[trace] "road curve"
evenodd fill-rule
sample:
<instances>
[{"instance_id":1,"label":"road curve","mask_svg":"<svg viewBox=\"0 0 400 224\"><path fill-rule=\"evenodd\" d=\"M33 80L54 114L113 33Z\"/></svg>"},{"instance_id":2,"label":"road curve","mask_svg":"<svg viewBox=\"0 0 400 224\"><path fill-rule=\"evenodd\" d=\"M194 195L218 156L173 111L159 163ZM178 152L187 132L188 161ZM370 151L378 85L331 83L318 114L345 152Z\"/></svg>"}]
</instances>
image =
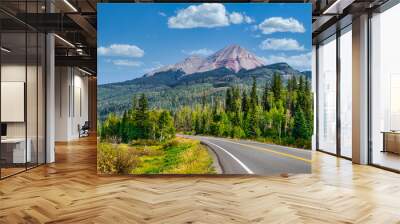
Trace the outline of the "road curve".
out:
<instances>
[{"instance_id":1,"label":"road curve","mask_svg":"<svg viewBox=\"0 0 400 224\"><path fill-rule=\"evenodd\" d=\"M246 140L235 140L223 138L201 136L179 135L182 137L200 140L204 144L205 144L213 150L218 158L219 162L224 174L245 174L268 175L275 175L285 173L291 174L302 173L311 173L311 151L269 144Z\"/></svg>"}]
</instances>

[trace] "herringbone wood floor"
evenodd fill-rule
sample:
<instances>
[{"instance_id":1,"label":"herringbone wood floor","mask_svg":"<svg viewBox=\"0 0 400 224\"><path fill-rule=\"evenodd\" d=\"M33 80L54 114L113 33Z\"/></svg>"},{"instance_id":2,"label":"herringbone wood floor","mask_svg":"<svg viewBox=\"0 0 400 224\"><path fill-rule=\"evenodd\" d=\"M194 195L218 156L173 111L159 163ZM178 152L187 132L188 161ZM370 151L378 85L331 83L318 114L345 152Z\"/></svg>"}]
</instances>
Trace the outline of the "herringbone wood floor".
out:
<instances>
[{"instance_id":1,"label":"herringbone wood floor","mask_svg":"<svg viewBox=\"0 0 400 224\"><path fill-rule=\"evenodd\" d=\"M165 177L161 178L141 177L102 177L96 175L96 145L95 138L88 138L81 141L57 145L57 163L40 167L10 178L0 181L0 223L173 223L374 223L400 223L400 175L371 167L354 165L349 161L317 152L313 154L313 174L284 177Z\"/></svg>"}]
</instances>

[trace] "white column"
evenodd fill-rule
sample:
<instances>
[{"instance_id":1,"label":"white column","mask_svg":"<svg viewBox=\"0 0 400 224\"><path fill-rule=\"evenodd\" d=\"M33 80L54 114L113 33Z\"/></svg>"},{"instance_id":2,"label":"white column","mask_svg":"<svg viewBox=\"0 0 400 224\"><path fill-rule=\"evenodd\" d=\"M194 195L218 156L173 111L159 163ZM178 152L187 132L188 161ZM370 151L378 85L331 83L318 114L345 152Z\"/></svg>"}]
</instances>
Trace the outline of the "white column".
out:
<instances>
[{"instance_id":1,"label":"white column","mask_svg":"<svg viewBox=\"0 0 400 224\"><path fill-rule=\"evenodd\" d=\"M314 44L312 47L312 83L313 101L314 114L313 119L313 126L312 145L312 150L316 150L316 124L317 126L316 119L316 105L317 107L316 100L316 95L317 91L316 86L316 74L317 76L316 66L317 62L315 61L317 60L316 55L316 47Z\"/></svg>"},{"instance_id":2,"label":"white column","mask_svg":"<svg viewBox=\"0 0 400 224\"><path fill-rule=\"evenodd\" d=\"M46 57L46 61L47 65L46 70L46 127L46 163L51 163L55 161L55 147L54 143L55 125L55 43L53 34L47 34L46 39L46 50L47 48Z\"/></svg>"},{"instance_id":3,"label":"white column","mask_svg":"<svg viewBox=\"0 0 400 224\"><path fill-rule=\"evenodd\" d=\"M352 74L353 72L352 81L352 93L353 97L352 102L352 159L354 163L361 164L368 164L368 15L362 15L354 19L353 18L352 31Z\"/></svg>"}]
</instances>

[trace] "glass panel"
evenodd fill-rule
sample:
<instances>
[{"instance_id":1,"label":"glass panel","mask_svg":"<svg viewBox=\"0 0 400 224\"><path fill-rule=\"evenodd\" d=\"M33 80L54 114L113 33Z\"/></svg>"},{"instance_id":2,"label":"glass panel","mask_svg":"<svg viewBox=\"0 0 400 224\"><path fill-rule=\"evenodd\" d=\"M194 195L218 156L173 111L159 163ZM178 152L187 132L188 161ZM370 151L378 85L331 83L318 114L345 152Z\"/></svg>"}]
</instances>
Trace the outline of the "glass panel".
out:
<instances>
[{"instance_id":1,"label":"glass panel","mask_svg":"<svg viewBox=\"0 0 400 224\"><path fill-rule=\"evenodd\" d=\"M1 38L2 47L6 49L1 51L1 109L2 136L1 143L1 155L2 177L8 176L25 170L26 162L30 160L30 151L26 151L26 137L25 102L26 80L26 34L21 32L22 33L2 33Z\"/></svg>"},{"instance_id":2,"label":"glass panel","mask_svg":"<svg viewBox=\"0 0 400 224\"><path fill-rule=\"evenodd\" d=\"M27 50L28 48L27 63L27 92L26 97L27 109L27 150L31 152L27 154L31 157L28 160L28 168L33 167L37 165L38 151L37 153L38 147L37 141L38 123L37 117L38 115L37 101L38 95L37 81L38 79L38 66L37 68L38 59L37 55L38 51L37 47L38 43L38 37L36 31L27 33L28 43Z\"/></svg>"},{"instance_id":3,"label":"glass panel","mask_svg":"<svg viewBox=\"0 0 400 224\"><path fill-rule=\"evenodd\" d=\"M319 149L332 153L336 153L336 37L334 36L328 40L320 45L318 49L318 73L319 77L318 90L318 111L319 115L318 132L318 143Z\"/></svg>"},{"instance_id":4,"label":"glass panel","mask_svg":"<svg viewBox=\"0 0 400 224\"><path fill-rule=\"evenodd\" d=\"M2 138L0 146L0 177L2 178L16 173L45 162L45 76L44 72L45 58L45 35L29 29L23 22L16 20L1 12L0 13L0 34L1 56L0 60L1 70L1 106ZM38 1L0 1L0 6L15 14L22 13L43 13L45 9L45 0Z\"/></svg>"},{"instance_id":5,"label":"glass panel","mask_svg":"<svg viewBox=\"0 0 400 224\"><path fill-rule=\"evenodd\" d=\"M31 151L30 156L31 157L28 161L27 166L29 168L37 166L38 160L38 137L37 139L38 131L38 71L38 47L39 43L38 34L35 30L27 30L27 91L26 95L27 113L27 151ZM37 0L32 2L27 2L26 13L37 13L39 10ZM38 21L36 21L30 21L34 23Z\"/></svg>"},{"instance_id":6,"label":"glass panel","mask_svg":"<svg viewBox=\"0 0 400 224\"><path fill-rule=\"evenodd\" d=\"M371 127L372 137L372 163L393 169L400 170L400 113L399 109L400 81L400 65L398 57L398 52L400 52L400 44L399 46L400 33L392 27L397 27L400 20L400 5L396 5L390 9L380 14L375 15L372 19L372 55L371 100L371 119L372 123Z\"/></svg>"},{"instance_id":7,"label":"glass panel","mask_svg":"<svg viewBox=\"0 0 400 224\"><path fill-rule=\"evenodd\" d=\"M45 61L46 57L45 50L45 35L40 33L38 36L39 40L38 51L38 56L39 60L38 65L38 163L41 164L45 163Z\"/></svg>"},{"instance_id":8,"label":"glass panel","mask_svg":"<svg viewBox=\"0 0 400 224\"><path fill-rule=\"evenodd\" d=\"M341 131L341 155L347 157L352 158L352 37L351 26L342 31L342 34L340 38L340 67L341 71L340 76L340 109Z\"/></svg>"}]
</instances>

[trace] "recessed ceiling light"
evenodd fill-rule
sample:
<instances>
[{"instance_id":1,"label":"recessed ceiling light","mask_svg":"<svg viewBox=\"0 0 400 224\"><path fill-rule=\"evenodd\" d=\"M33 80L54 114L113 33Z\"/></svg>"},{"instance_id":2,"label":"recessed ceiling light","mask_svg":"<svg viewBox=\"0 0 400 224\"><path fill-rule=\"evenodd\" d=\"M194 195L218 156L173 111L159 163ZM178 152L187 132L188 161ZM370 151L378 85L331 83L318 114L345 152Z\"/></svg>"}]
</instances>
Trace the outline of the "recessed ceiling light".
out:
<instances>
[{"instance_id":1,"label":"recessed ceiling light","mask_svg":"<svg viewBox=\"0 0 400 224\"><path fill-rule=\"evenodd\" d=\"M10 53L12 51L6 48L2 47L0 48L2 52L3 51L7 53Z\"/></svg>"},{"instance_id":2,"label":"recessed ceiling light","mask_svg":"<svg viewBox=\"0 0 400 224\"><path fill-rule=\"evenodd\" d=\"M53 35L58 38L58 39L62 41L66 44L73 48L75 48L75 44L74 46L73 44L62 37L56 34Z\"/></svg>"},{"instance_id":3,"label":"recessed ceiling light","mask_svg":"<svg viewBox=\"0 0 400 224\"><path fill-rule=\"evenodd\" d=\"M90 75L88 76L92 76L93 75L89 72L85 70L78 67L78 71L79 70L85 74Z\"/></svg>"},{"instance_id":4,"label":"recessed ceiling light","mask_svg":"<svg viewBox=\"0 0 400 224\"><path fill-rule=\"evenodd\" d=\"M68 5L74 12L78 12L78 11L68 0L64 0L64 3Z\"/></svg>"}]
</instances>

